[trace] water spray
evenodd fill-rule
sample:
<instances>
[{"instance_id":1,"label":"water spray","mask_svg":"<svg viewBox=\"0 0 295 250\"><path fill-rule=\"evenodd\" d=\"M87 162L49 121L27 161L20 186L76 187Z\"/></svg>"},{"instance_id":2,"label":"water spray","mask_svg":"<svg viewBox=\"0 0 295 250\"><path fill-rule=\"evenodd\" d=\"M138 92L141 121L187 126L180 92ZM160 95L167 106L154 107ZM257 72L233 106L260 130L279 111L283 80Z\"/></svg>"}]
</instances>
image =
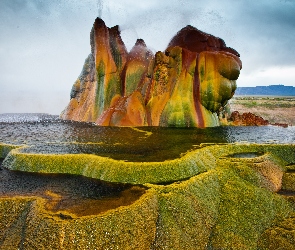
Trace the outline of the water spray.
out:
<instances>
[{"instance_id":1,"label":"water spray","mask_svg":"<svg viewBox=\"0 0 295 250\"><path fill-rule=\"evenodd\" d=\"M100 19L102 15L103 5L103 0L97 0L97 6L98 12L98 16Z\"/></svg>"}]
</instances>

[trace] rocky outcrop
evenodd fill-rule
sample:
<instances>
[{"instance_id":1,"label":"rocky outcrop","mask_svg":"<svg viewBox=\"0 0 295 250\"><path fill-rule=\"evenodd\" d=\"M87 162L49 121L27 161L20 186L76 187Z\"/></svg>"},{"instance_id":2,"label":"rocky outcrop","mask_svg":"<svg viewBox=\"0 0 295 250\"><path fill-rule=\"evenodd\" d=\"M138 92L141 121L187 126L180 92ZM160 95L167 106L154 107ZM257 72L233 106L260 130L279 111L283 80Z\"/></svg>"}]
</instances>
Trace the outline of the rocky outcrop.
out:
<instances>
[{"instance_id":1,"label":"rocky outcrop","mask_svg":"<svg viewBox=\"0 0 295 250\"><path fill-rule=\"evenodd\" d=\"M237 126L262 126L271 125L283 127L288 127L288 124L280 123L271 123L263 118L250 112L240 114L238 111L233 111L235 112L232 112L229 118L226 122L226 124L229 124Z\"/></svg>"},{"instance_id":2,"label":"rocky outcrop","mask_svg":"<svg viewBox=\"0 0 295 250\"><path fill-rule=\"evenodd\" d=\"M154 54L147 48L145 43L142 39L138 39L136 43L129 53L126 61L120 76L122 90L121 95L116 97L110 106L96 121L97 125L112 126L143 126L147 125L146 117L145 104L146 94L151 83L152 72L154 61Z\"/></svg>"},{"instance_id":3,"label":"rocky outcrop","mask_svg":"<svg viewBox=\"0 0 295 250\"><path fill-rule=\"evenodd\" d=\"M256 126L269 125L269 124L268 120L265 120L261 117L249 112L241 114L237 111L232 112L232 113L230 117L230 122L231 120L233 125L246 126Z\"/></svg>"},{"instance_id":4,"label":"rocky outcrop","mask_svg":"<svg viewBox=\"0 0 295 250\"><path fill-rule=\"evenodd\" d=\"M120 32L118 26L109 29L100 18L96 18L90 35L91 53L86 60L81 73L77 80L72 87L70 103L62 113L61 117L65 119L93 122L97 120L106 109L111 105L112 101L121 96L122 89L120 77L127 59L127 50L120 36Z\"/></svg>"},{"instance_id":5,"label":"rocky outcrop","mask_svg":"<svg viewBox=\"0 0 295 250\"><path fill-rule=\"evenodd\" d=\"M206 127L219 125L217 113L233 95L236 88L236 81L242 66L238 52L226 46L223 40L203 32L191 26L187 26L178 32L172 39L165 52L157 52L155 56L147 47L143 39L139 39L128 54L121 38L118 26L108 29L102 19L96 18L91 34L91 53L85 63L83 71L73 87L71 94L71 101L60 116L64 119L95 122L99 125L110 126L167 126L190 127Z\"/></svg>"}]
</instances>

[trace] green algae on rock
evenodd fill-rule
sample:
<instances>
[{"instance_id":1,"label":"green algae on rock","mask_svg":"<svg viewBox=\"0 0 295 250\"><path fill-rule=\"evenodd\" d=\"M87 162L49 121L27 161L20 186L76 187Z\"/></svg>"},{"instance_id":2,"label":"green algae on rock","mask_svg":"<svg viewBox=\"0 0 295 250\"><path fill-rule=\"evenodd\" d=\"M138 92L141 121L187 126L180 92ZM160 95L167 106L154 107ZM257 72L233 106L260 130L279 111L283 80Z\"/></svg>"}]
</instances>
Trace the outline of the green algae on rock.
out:
<instances>
[{"instance_id":1,"label":"green algae on rock","mask_svg":"<svg viewBox=\"0 0 295 250\"><path fill-rule=\"evenodd\" d=\"M292 214L291 216L286 219L282 221L277 223L263 232L263 233L260 237L258 243L258 249L265 250L275 250L279 249L286 250L293 249L295 245L295 214Z\"/></svg>"},{"instance_id":2,"label":"green algae on rock","mask_svg":"<svg viewBox=\"0 0 295 250\"><path fill-rule=\"evenodd\" d=\"M129 206L111 210L98 216L89 216L77 217L71 214L59 214L49 213L43 209L44 205L44 200L40 198L26 198L22 197L8 198L0 198L0 213L1 223L0 244L3 249L16 249L20 248L29 249L97 249L149 249L153 241L156 230L157 212L157 200L154 192L151 190L142 196L139 200Z\"/></svg>"},{"instance_id":3,"label":"green algae on rock","mask_svg":"<svg viewBox=\"0 0 295 250\"><path fill-rule=\"evenodd\" d=\"M248 182L248 181L236 176L234 172L224 167L220 167L205 173L201 174L189 180L178 185L172 185L168 187L154 187L160 193L159 198L159 219L158 227L154 249L206 249L210 246L213 249L256 249L258 239L261 233L275 221L285 217L293 211L290 205L281 197L257 186Z\"/></svg>"},{"instance_id":4,"label":"green algae on rock","mask_svg":"<svg viewBox=\"0 0 295 250\"><path fill-rule=\"evenodd\" d=\"M190 177L205 171L215 163L206 157L206 152L201 151L198 153L189 152L181 158L159 162L128 162L121 160L116 160L106 157L102 157L97 155L87 154L42 154L34 153L34 147L31 152L29 147L12 150L3 163L4 167L13 170L17 170L30 172L47 173L63 173L81 175L106 181L114 182L138 184L164 182L173 181Z\"/></svg>"},{"instance_id":5,"label":"green algae on rock","mask_svg":"<svg viewBox=\"0 0 295 250\"><path fill-rule=\"evenodd\" d=\"M202 143L192 147L193 143L183 146L180 139L174 140L182 147L168 157L157 160L157 154L144 162L137 158L132 162L132 154L136 153L136 147L149 139L158 142L162 140L153 139L152 128L144 131L140 128L128 129L133 132L132 141L140 133L144 138L133 144L132 152L128 154L128 142L103 150L104 146L108 148L113 141L67 142L30 143L26 146L0 144L3 161L0 173L3 175L7 171L23 174L23 178L32 171L35 175L60 174L67 174L85 176L108 181L113 185L126 185L131 188L123 189L127 196L134 194L133 201L96 210L89 206L99 206L105 201L81 202L89 207L88 211L82 212L79 207L73 206L71 202L59 205L63 201L58 192L48 186L44 186L45 193L39 196L31 192L0 192L0 246L5 249L23 248L28 249L88 249L234 249L275 249L275 242L281 242L285 249L292 244L293 238L292 229L286 232L285 225L289 220L290 226L295 210L295 201L292 189L293 181L292 177L295 161L295 144L216 143ZM169 153L174 147L161 145L157 150L162 153ZM142 184L134 187L130 184ZM106 203L110 197L104 197ZM102 147L98 151L94 147ZM86 185L81 180L80 185ZM179 136L184 136L182 131Z\"/></svg>"},{"instance_id":6,"label":"green algae on rock","mask_svg":"<svg viewBox=\"0 0 295 250\"><path fill-rule=\"evenodd\" d=\"M81 175L106 181L137 184L170 182L188 178L216 167L216 162L218 158L235 153L253 152L255 150L258 152L264 151L274 155L274 157L280 157L280 161L285 161L292 156L293 145L279 145L237 144L219 145L209 146L194 150L188 152L181 157L173 160L168 160L161 162L128 162L121 160L115 160L108 157L102 157L98 155L86 154L57 154L41 153L35 152L33 146L16 149L12 150L2 164L7 168L13 170L18 170L30 172L49 173L63 173Z\"/></svg>"},{"instance_id":7,"label":"green algae on rock","mask_svg":"<svg viewBox=\"0 0 295 250\"><path fill-rule=\"evenodd\" d=\"M19 145L14 145L2 143L0 141L0 158L5 158L9 153L12 149L15 149L23 146Z\"/></svg>"},{"instance_id":8,"label":"green algae on rock","mask_svg":"<svg viewBox=\"0 0 295 250\"><path fill-rule=\"evenodd\" d=\"M113 167L109 177L116 181L122 174L121 180L128 179L125 175L133 175L134 180L144 180L146 191L141 197L132 204L109 210L98 215L78 216L68 211L56 212L45 210L46 204L44 199L33 197L0 197L1 225L4 231L1 242L3 246L16 248L21 244L28 249L41 248L46 246L50 249L61 249L92 248L105 249L109 248L130 249L257 249L262 245L266 249L274 240L283 236L281 229L275 229L276 235L270 233L274 225L279 225L295 213L295 207L284 196L274 192L274 187L278 180L272 177L279 171L284 172L295 162L295 145L237 144L204 145L200 148L190 152L178 159L180 161L191 155L191 164L199 158L199 165L202 159L203 172L191 173L191 177L186 180L178 179L174 175L175 182L164 185L146 180L155 178L151 176L159 174L155 170L150 172L149 165L157 165L156 162L145 162L145 166L135 162L126 162L112 159L112 165L117 161L118 167ZM14 149L4 162L14 167L13 156L17 167L23 166L23 170L30 171L35 163L35 171L42 171L38 168L42 154L34 154L29 151L21 154L21 149ZM65 164L67 156L72 162L72 168L65 165L65 170L77 173L73 168L76 160L84 157L71 158L71 154L66 156L63 160L59 160L59 164ZM233 158L233 154L257 153L257 157L247 158ZM136 177L140 168L147 170L146 179ZM168 168L175 168L179 172L182 166L173 165L176 161L168 161ZM88 165L93 159L94 155L85 156L83 164ZM123 164L129 164L130 171L127 173ZM53 167L53 171L61 171L62 167ZM15 242L7 236L15 235ZM46 164L48 169L54 165ZM164 170L158 165L160 173ZM261 170L271 166L268 171ZM104 164L111 159L106 158ZM54 155L62 158L64 155ZM30 161L31 156L35 161Z\"/></svg>"},{"instance_id":9,"label":"green algae on rock","mask_svg":"<svg viewBox=\"0 0 295 250\"><path fill-rule=\"evenodd\" d=\"M12 171L1 167L0 176L0 197L13 197L17 196L22 197L39 197L44 199L44 209L51 212L64 214L66 212L78 217L92 215L97 215L122 206L128 206L135 202L146 192L146 188L138 185L115 183L111 183L81 176L65 174L48 174L32 173L17 171Z\"/></svg>"},{"instance_id":10,"label":"green algae on rock","mask_svg":"<svg viewBox=\"0 0 295 250\"><path fill-rule=\"evenodd\" d=\"M282 185L284 190L292 191L295 192L295 165L293 161L293 164L286 166L286 171L283 176Z\"/></svg>"}]
</instances>

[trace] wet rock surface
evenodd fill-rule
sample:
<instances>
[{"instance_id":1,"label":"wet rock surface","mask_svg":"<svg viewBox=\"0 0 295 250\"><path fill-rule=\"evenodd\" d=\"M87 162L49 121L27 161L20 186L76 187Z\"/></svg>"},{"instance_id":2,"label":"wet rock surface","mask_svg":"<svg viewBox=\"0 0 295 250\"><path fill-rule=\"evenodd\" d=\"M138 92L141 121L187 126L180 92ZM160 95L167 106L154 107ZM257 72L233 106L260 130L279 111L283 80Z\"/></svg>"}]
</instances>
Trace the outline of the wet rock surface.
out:
<instances>
[{"instance_id":1,"label":"wet rock surface","mask_svg":"<svg viewBox=\"0 0 295 250\"><path fill-rule=\"evenodd\" d=\"M254 158L260 156L261 156L265 153L261 152L249 152L245 153L241 153L230 155L227 157L238 158Z\"/></svg>"},{"instance_id":2,"label":"wet rock surface","mask_svg":"<svg viewBox=\"0 0 295 250\"><path fill-rule=\"evenodd\" d=\"M71 214L77 216L97 215L112 209L122 206L128 206L141 197L145 192L145 188L131 185L109 183L80 176L69 175L29 173L17 171L12 171L4 168L0 165L0 198L17 197L40 197L45 200L44 209L57 214ZM3 158L0 162L2 165Z\"/></svg>"}]
</instances>

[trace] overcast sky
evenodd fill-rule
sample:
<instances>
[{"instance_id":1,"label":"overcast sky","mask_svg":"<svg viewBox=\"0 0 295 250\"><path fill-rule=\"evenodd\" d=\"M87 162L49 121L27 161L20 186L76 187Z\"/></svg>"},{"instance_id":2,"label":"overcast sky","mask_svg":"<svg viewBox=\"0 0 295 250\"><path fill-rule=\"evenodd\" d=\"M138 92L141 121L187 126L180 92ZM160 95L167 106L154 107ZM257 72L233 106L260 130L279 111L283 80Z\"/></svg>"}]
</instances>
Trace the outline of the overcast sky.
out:
<instances>
[{"instance_id":1,"label":"overcast sky","mask_svg":"<svg viewBox=\"0 0 295 250\"><path fill-rule=\"evenodd\" d=\"M85 59L90 52L89 34L94 21L97 16L101 16L109 27L120 25L123 39L128 49L132 47L137 38L143 38L148 46L155 52L164 50L172 37L180 29L189 24L194 26L201 30L224 39L227 45L237 50L241 55L243 66L240 77L237 82L238 86L249 86L279 84L295 86L295 0L146 0L49 0L0 0L0 113L17 112L43 112L58 115L69 102L70 88L80 73Z\"/></svg>"}]
</instances>

